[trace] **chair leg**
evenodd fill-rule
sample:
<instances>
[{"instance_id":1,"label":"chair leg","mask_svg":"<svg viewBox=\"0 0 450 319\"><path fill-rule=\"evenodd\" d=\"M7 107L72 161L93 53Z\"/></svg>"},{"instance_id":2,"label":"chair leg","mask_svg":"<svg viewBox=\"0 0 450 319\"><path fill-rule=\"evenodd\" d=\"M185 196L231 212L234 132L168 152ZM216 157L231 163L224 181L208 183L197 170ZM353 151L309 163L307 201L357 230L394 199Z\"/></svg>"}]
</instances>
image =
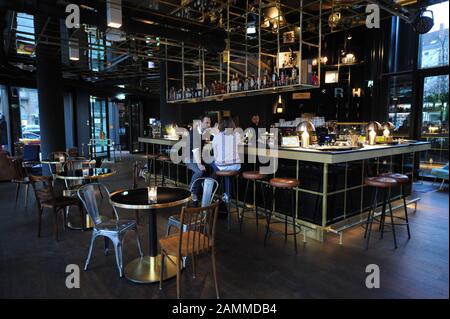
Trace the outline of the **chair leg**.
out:
<instances>
[{"instance_id":1,"label":"chair leg","mask_svg":"<svg viewBox=\"0 0 450 319\"><path fill-rule=\"evenodd\" d=\"M397 248L397 243L395 229L394 220L393 216L392 207L390 201L389 202L389 208L391 223L392 230L394 242L394 246L396 250Z\"/></svg>"},{"instance_id":2,"label":"chair leg","mask_svg":"<svg viewBox=\"0 0 450 319\"><path fill-rule=\"evenodd\" d=\"M43 209L38 209L38 237L40 237L41 233L41 229L42 219Z\"/></svg>"},{"instance_id":3,"label":"chair leg","mask_svg":"<svg viewBox=\"0 0 450 319\"><path fill-rule=\"evenodd\" d=\"M296 220L295 211L296 211L295 206L295 200L294 189L292 189L291 192L292 196L291 194L292 200L291 198L292 204L292 215L293 231L294 241L295 249L296 254L297 252L297 234L296 223L295 218Z\"/></svg>"},{"instance_id":4,"label":"chair leg","mask_svg":"<svg viewBox=\"0 0 450 319\"><path fill-rule=\"evenodd\" d=\"M258 230L259 221L258 206L256 202L256 198L253 203L253 204L255 208L255 219L256 227ZM256 194L256 181L254 181L253 184L253 189Z\"/></svg>"},{"instance_id":5,"label":"chair leg","mask_svg":"<svg viewBox=\"0 0 450 319\"><path fill-rule=\"evenodd\" d=\"M408 238L409 240L411 237L410 232L410 228L408 216L407 206L406 202L406 198L403 194L403 190L402 193L402 195L404 207L405 215L405 219L407 228Z\"/></svg>"},{"instance_id":6,"label":"chair leg","mask_svg":"<svg viewBox=\"0 0 450 319\"><path fill-rule=\"evenodd\" d=\"M162 282L164 277L165 261L165 254L163 250L161 248L161 255L160 253L161 258L160 269L160 274L159 289L162 290Z\"/></svg>"},{"instance_id":7,"label":"chair leg","mask_svg":"<svg viewBox=\"0 0 450 319\"><path fill-rule=\"evenodd\" d=\"M194 280L196 277L196 258L195 254L192 254L192 261L193 275Z\"/></svg>"},{"instance_id":8,"label":"chair leg","mask_svg":"<svg viewBox=\"0 0 450 319\"><path fill-rule=\"evenodd\" d=\"M383 239L385 222L386 214L386 202L390 200L388 195L387 194L386 190L383 201L382 212L380 219L380 226L379 228L381 232L380 233L380 239ZM390 201L389 204L390 206Z\"/></svg>"},{"instance_id":9,"label":"chair leg","mask_svg":"<svg viewBox=\"0 0 450 319\"><path fill-rule=\"evenodd\" d=\"M182 258L178 258L181 256L177 256L176 265L177 271L176 275L177 287L177 299L181 299L181 269L180 264L181 260L180 259Z\"/></svg>"},{"instance_id":10,"label":"chair leg","mask_svg":"<svg viewBox=\"0 0 450 319\"><path fill-rule=\"evenodd\" d=\"M136 240L137 245L138 249L138 252L141 258L143 257L143 253L140 241L138 232L137 227L134 229Z\"/></svg>"},{"instance_id":11,"label":"chair leg","mask_svg":"<svg viewBox=\"0 0 450 319\"><path fill-rule=\"evenodd\" d=\"M25 187L25 210L27 210L28 195L29 191L29 184L26 184Z\"/></svg>"},{"instance_id":12,"label":"chair leg","mask_svg":"<svg viewBox=\"0 0 450 319\"><path fill-rule=\"evenodd\" d=\"M20 183L17 183L16 186L15 202L16 207L17 206L17 202L20 189Z\"/></svg>"},{"instance_id":13,"label":"chair leg","mask_svg":"<svg viewBox=\"0 0 450 319\"><path fill-rule=\"evenodd\" d=\"M215 257L215 250L213 247L211 254L212 262L212 266L214 281L216 293L217 300L218 299L220 298L219 293L218 283L217 278L216 266Z\"/></svg>"},{"instance_id":14,"label":"chair leg","mask_svg":"<svg viewBox=\"0 0 450 319\"><path fill-rule=\"evenodd\" d=\"M135 212L136 222L138 226L140 224L139 215L139 210L136 210Z\"/></svg>"},{"instance_id":15,"label":"chair leg","mask_svg":"<svg viewBox=\"0 0 450 319\"><path fill-rule=\"evenodd\" d=\"M54 232L55 240L58 241L59 241L58 232L58 223L57 212L55 208L53 209L54 221Z\"/></svg>"},{"instance_id":16,"label":"chair leg","mask_svg":"<svg viewBox=\"0 0 450 319\"><path fill-rule=\"evenodd\" d=\"M248 193L249 181L248 179L246 185L246 186L244 194L243 203L243 207L242 212L239 219L240 228L240 232L242 232L242 228L243 220L245 215L246 203ZM239 213L238 216L239 218Z\"/></svg>"},{"instance_id":17,"label":"chair leg","mask_svg":"<svg viewBox=\"0 0 450 319\"><path fill-rule=\"evenodd\" d=\"M104 255L107 256L109 251L109 239L108 237L104 237Z\"/></svg>"},{"instance_id":18,"label":"chair leg","mask_svg":"<svg viewBox=\"0 0 450 319\"><path fill-rule=\"evenodd\" d=\"M117 238L114 240L115 254L117 266L119 272L119 276L122 277L123 277L122 264L122 246L120 238Z\"/></svg>"},{"instance_id":19,"label":"chair leg","mask_svg":"<svg viewBox=\"0 0 450 319\"><path fill-rule=\"evenodd\" d=\"M88 251L88 255L86 260L84 269L85 271L87 270L91 259L93 248L94 243L97 236L93 233L91 237L89 249ZM106 236L105 239L106 240L107 240Z\"/></svg>"},{"instance_id":20,"label":"chair leg","mask_svg":"<svg viewBox=\"0 0 450 319\"><path fill-rule=\"evenodd\" d=\"M377 201L378 190L376 187L375 191L374 198L371 209L369 212L368 217L366 223L366 227L365 231L364 238L368 238L366 240L366 248L364 249L368 250L371 232L372 229L373 219L375 212Z\"/></svg>"},{"instance_id":21,"label":"chair leg","mask_svg":"<svg viewBox=\"0 0 450 319\"><path fill-rule=\"evenodd\" d=\"M262 182L260 182L261 194L263 202L264 212L265 217L267 213L266 201L265 197L265 193L264 186Z\"/></svg>"}]
</instances>

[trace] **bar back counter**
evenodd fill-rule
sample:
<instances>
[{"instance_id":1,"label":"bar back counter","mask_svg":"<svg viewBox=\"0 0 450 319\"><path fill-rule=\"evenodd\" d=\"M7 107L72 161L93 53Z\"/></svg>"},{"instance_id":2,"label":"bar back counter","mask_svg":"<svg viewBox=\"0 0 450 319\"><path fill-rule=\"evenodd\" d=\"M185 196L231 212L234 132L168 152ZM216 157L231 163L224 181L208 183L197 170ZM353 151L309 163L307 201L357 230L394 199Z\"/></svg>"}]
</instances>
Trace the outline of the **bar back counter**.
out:
<instances>
[{"instance_id":1,"label":"bar back counter","mask_svg":"<svg viewBox=\"0 0 450 319\"><path fill-rule=\"evenodd\" d=\"M263 149L250 146L241 146L241 159L245 159L241 171L257 169L268 164L261 164L249 163L248 158L255 155L267 163L267 157L277 157L278 166L274 176L294 178L300 180L300 185L295 188L295 210L296 222L304 228L308 237L318 240L323 242L325 231L339 236L339 241L342 245L342 235L344 230L360 224L366 220L367 212L373 200L373 190L364 184L364 178L377 175L385 172L394 172L408 175L411 182L417 174L414 163L419 159L419 152L428 150L431 146L429 142L411 141L396 145L378 145L370 146L366 145L361 149L342 151L328 151L299 148L287 148L279 147L275 153L269 149ZM145 143L147 154L168 154L173 145L180 141L172 139L140 137L138 142ZM169 169L165 169L166 176L178 184L189 184L191 173L182 162L178 164L170 163ZM283 192L278 192L275 202L275 211L274 216L281 216L291 210L290 201L283 200ZM253 200L250 204L258 203L259 212L264 213L261 197L261 187L253 187ZM238 191L235 200L239 201L242 196L244 187L243 181L240 177L237 182ZM270 192L267 181L256 181L253 183L263 183L266 194ZM394 199L399 197L399 189L393 189L390 197ZM405 188L406 195L410 195L412 191L412 182ZM409 198L408 203L417 203L418 198ZM267 209L272 209L272 204L268 202ZM381 204L382 200L381 195L377 202Z\"/></svg>"}]
</instances>

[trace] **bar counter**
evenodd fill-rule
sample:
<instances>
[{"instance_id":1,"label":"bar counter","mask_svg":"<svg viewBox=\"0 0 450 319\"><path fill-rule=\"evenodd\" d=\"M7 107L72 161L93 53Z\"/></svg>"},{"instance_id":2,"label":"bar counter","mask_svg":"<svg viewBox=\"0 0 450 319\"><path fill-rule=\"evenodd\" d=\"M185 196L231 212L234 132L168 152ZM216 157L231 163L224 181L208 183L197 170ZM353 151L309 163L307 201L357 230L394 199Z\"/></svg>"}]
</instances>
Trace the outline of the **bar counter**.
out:
<instances>
[{"instance_id":1,"label":"bar counter","mask_svg":"<svg viewBox=\"0 0 450 319\"><path fill-rule=\"evenodd\" d=\"M274 176L295 178L299 180L300 184L296 189L296 222L304 227L308 237L323 241L325 232L337 234L342 245L342 232L351 227L361 224L372 200L373 193L371 188L364 185L364 177L373 176L389 171L407 174L412 181L415 174L414 164L418 156L418 152L429 150L431 146L430 142L410 141L403 144L365 146L361 149L341 151L324 151L312 149L279 147L277 152L271 154L269 149L260 149L250 146L243 147L244 159L241 170L254 170L268 164L259 164L247 163L248 156L278 157L278 168ZM167 152L179 140L173 139L140 137L139 142L146 144L147 153L154 154ZM183 163L177 164L171 162L168 177L177 183L188 184L191 176L190 171L185 168ZM275 201L275 216L285 214L290 208L282 192L278 192ZM252 203L262 203L260 189L254 185ZM244 182L239 178L237 183L242 195L244 188ZM399 197L399 190L393 189L390 196L394 198ZM406 194L411 195L412 182L405 190ZM263 182L266 187L265 194L271 194L267 182ZM409 199L409 203L416 203L418 198ZM239 192L235 200L239 201ZM377 200L381 204L381 197ZM258 210L263 213L264 208Z\"/></svg>"}]
</instances>

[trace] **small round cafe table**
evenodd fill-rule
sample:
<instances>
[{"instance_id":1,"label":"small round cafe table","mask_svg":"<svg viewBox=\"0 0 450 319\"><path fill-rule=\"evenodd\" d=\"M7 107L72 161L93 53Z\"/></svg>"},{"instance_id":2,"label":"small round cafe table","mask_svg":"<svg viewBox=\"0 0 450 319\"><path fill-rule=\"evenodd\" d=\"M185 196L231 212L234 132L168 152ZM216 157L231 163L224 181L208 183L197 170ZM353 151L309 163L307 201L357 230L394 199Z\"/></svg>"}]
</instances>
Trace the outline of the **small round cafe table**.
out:
<instances>
[{"instance_id":1,"label":"small round cafe table","mask_svg":"<svg viewBox=\"0 0 450 319\"><path fill-rule=\"evenodd\" d=\"M149 250L149 255L135 259L125 266L124 273L126 278L136 283L151 283L160 281L160 272L161 256L158 252L157 243L158 245L157 232L157 209L166 208L181 205L189 201L191 197L191 193L187 190L181 188L171 187L157 187L157 198L155 202L149 202L147 188L142 188L123 191L118 191L111 194L110 199L110 203L114 206L121 208L139 210L146 210L149 214L148 230ZM170 262L165 263L164 279L168 279L176 276L176 266ZM176 260L176 256L170 256L171 260Z\"/></svg>"},{"instance_id":2,"label":"small round cafe table","mask_svg":"<svg viewBox=\"0 0 450 319\"><path fill-rule=\"evenodd\" d=\"M58 172L55 176L55 178L60 179L67 181L84 181L82 180L96 181L96 180L112 176L117 173L115 170L108 168L87 168L83 169L78 169L66 171ZM85 229L90 229L94 226L90 216L86 213L85 224ZM80 227L74 227L72 224L68 223L68 227L72 229L76 229L77 230L82 228Z\"/></svg>"}]
</instances>

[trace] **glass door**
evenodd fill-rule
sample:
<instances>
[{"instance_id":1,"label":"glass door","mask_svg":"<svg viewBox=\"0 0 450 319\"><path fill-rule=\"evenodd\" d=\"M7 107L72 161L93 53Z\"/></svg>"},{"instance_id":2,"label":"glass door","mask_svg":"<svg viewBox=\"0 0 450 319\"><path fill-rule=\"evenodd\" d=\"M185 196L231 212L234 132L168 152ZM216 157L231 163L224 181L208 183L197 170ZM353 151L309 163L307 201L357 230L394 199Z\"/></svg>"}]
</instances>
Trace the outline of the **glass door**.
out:
<instances>
[{"instance_id":1,"label":"glass door","mask_svg":"<svg viewBox=\"0 0 450 319\"><path fill-rule=\"evenodd\" d=\"M91 134L91 157L109 157L108 140L108 128L107 106L106 99L92 96L90 98L90 112Z\"/></svg>"},{"instance_id":2,"label":"glass door","mask_svg":"<svg viewBox=\"0 0 450 319\"><path fill-rule=\"evenodd\" d=\"M423 176L432 176L431 171L434 168L438 168L444 166L449 160L449 136L448 138L449 128L449 74L444 75L430 76L424 78L423 91L423 98L421 134L422 139L431 142L431 150L423 153L420 166L421 170Z\"/></svg>"},{"instance_id":3,"label":"glass door","mask_svg":"<svg viewBox=\"0 0 450 319\"><path fill-rule=\"evenodd\" d=\"M8 92L5 86L0 86L0 150L8 151L11 155L10 135L9 126L9 113Z\"/></svg>"}]
</instances>

